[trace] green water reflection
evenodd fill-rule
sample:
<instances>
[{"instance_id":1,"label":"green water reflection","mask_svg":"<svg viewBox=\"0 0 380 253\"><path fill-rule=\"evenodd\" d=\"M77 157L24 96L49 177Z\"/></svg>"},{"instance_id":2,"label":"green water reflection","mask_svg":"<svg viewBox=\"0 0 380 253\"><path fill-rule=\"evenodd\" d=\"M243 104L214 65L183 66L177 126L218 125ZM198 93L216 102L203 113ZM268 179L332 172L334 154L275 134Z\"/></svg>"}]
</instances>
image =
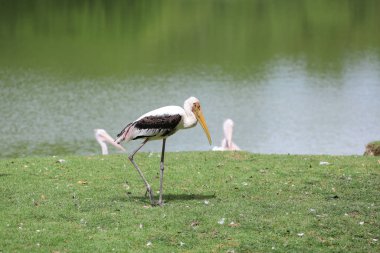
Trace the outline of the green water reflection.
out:
<instances>
[{"instance_id":1,"label":"green water reflection","mask_svg":"<svg viewBox=\"0 0 380 253\"><path fill-rule=\"evenodd\" d=\"M172 71L175 67L201 64L222 66L231 69L232 74L248 65L259 68L277 57L303 58L308 64L309 71L321 72L342 69L342 59L353 52L372 51L379 55L380 35L380 18L378 14L380 2L375 0L332 1L328 0L256 1L178 1L174 0L164 1L20 1L1 1L0 16L1 54L0 65L5 66L39 67L90 75L112 75L143 71L144 74L165 71Z\"/></svg>"}]
</instances>

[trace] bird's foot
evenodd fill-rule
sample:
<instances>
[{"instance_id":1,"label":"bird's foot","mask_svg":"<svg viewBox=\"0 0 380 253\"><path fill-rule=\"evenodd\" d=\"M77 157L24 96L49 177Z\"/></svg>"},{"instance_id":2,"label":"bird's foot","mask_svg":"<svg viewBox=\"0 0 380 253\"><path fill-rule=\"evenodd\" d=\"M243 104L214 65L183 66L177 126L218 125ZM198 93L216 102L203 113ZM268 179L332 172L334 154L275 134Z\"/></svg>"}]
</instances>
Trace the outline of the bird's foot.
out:
<instances>
[{"instance_id":1,"label":"bird's foot","mask_svg":"<svg viewBox=\"0 0 380 253\"><path fill-rule=\"evenodd\" d=\"M154 201L150 203L152 204L151 205L152 207L159 206L161 207L164 206L164 202L163 201L159 202L161 201Z\"/></svg>"},{"instance_id":2,"label":"bird's foot","mask_svg":"<svg viewBox=\"0 0 380 253\"><path fill-rule=\"evenodd\" d=\"M161 198L159 201L155 201L154 199L153 190L149 187L148 189L147 187L145 194L145 196L146 198L149 193L149 197L151 202L151 206L161 206L161 208L164 204L164 202Z\"/></svg>"},{"instance_id":3,"label":"bird's foot","mask_svg":"<svg viewBox=\"0 0 380 253\"><path fill-rule=\"evenodd\" d=\"M163 196L161 191L160 190L159 199L157 203L157 205L162 206L164 205Z\"/></svg>"},{"instance_id":4,"label":"bird's foot","mask_svg":"<svg viewBox=\"0 0 380 253\"><path fill-rule=\"evenodd\" d=\"M149 186L146 190L146 191L145 195L149 194L150 202L151 200L151 205L154 206L155 204L153 192L151 188Z\"/></svg>"}]
</instances>

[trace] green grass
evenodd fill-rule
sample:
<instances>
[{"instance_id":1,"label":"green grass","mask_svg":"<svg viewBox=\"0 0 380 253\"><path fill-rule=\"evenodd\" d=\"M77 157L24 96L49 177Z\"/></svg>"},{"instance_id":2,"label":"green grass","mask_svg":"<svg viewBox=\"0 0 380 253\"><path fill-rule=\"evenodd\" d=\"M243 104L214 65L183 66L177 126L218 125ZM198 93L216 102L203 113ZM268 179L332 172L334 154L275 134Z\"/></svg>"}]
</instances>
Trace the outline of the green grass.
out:
<instances>
[{"instance_id":1,"label":"green grass","mask_svg":"<svg viewBox=\"0 0 380 253\"><path fill-rule=\"evenodd\" d=\"M187 153L167 153L164 186L165 207L150 207L148 198L144 197L145 189L143 183L125 155L97 156L84 157L76 156L40 158L10 159L0 160L0 187L1 191L0 206L0 252L380 252L380 164L377 157L332 156L259 155L241 152L191 152ZM154 190L158 190L159 154L142 153L135 156L136 161L145 173ZM327 161L330 165L320 165L320 161ZM224 217L224 224L217 223ZM60 164L57 159L65 159Z\"/></svg>"}]
</instances>

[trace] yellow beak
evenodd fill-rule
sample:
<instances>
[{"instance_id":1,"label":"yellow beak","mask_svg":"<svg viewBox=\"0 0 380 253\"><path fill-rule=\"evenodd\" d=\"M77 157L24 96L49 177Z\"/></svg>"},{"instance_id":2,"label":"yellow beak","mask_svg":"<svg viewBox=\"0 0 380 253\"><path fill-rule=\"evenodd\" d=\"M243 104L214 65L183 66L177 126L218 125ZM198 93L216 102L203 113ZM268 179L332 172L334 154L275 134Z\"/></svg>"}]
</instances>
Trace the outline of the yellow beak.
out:
<instances>
[{"instance_id":1,"label":"yellow beak","mask_svg":"<svg viewBox=\"0 0 380 253\"><path fill-rule=\"evenodd\" d=\"M212 143L210 135L205 119L201 110L195 109L197 110L194 110L195 115L197 119L200 123L208 139L210 146Z\"/></svg>"}]
</instances>

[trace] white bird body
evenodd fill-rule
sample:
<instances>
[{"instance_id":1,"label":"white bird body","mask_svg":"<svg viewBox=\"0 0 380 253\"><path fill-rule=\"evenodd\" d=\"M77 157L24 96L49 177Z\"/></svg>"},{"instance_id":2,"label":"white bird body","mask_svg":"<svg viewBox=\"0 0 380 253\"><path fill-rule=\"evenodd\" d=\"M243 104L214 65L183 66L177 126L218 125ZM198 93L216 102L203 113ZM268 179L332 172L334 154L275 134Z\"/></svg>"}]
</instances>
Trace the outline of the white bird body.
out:
<instances>
[{"instance_id":1,"label":"white bird body","mask_svg":"<svg viewBox=\"0 0 380 253\"><path fill-rule=\"evenodd\" d=\"M157 140L166 138L174 134L179 130L194 127L198 121L196 116L192 110L192 106L193 102L199 101L195 98L190 98L184 102L184 108L177 106L166 106L151 111L144 114L134 121L126 126L118 136L115 142L118 143L125 141L135 140L141 138L146 138L149 140Z\"/></svg>"},{"instance_id":2,"label":"white bird body","mask_svg":"<svg viewBox=\"0 0 380 253\"><path fill-rule=\"evenodd\" d=\"M241 150L232 140L233 129L234 123L231 119L226 119L223 125L224 135L224 137L221 143L221 146L219 147L213 147L213 151L230 151Z\"/></svg>"},{"instance_id":3,"label":"white bird body","mask_svg":"<svg viewBox=\"0 0 380 253\"><path fill-rule=\"evenodd\" d=\"M229 142L224 138L222 141L221 146L222 144L222 150L225 151L229 150L232 151L236 151L241 150L240 147L235 144L235 143L231 141L230 144L228 144Z\"/></svg>"},{"instance_id":4,"label":"white bird body","mask_svg":"<svg viewBox=\"0 0 380 253\"><path fill-rule=\"evenodd\" d=\"M180 115L182 118L181 122L179 122L178 129L189 128L194 127L197 123L198 121L193 113L189 107L188 112L185 111L185 109L179 106L166 106L154 110L147 113L143 115L136 120L137 121L148 116L152 116L171 115ZM188 106L183 106L186 107Z\"/></svg>"},{"instance_id":5,"label":"white bird body","mask_svg":"<svg viewBox=\"0 0 380 253\"><path fill-rule=\"evenodd\" d=\"M185 129L193 127L199 122L204 130L211 146L211 138L201 108L199 100L194 97L189 97L184 103L184 107L174 106L167 106L156 109L144 114L133 122L128 124L117 136L115 143L119 144L123 141L127 142L131 140L144 139L143 143L128 157L144 181L152 205L155 204L153 196L153 192L149 184L145 178L142 172L134 161L133 157L142 147L145 143L151 140L156 140L163 139L161 158L160 175L160 193L158 205L163 205L162 196L162 192L164 165L164 155L166 138L172 135L181 129Z\"/></svg>"}]
</instances>

